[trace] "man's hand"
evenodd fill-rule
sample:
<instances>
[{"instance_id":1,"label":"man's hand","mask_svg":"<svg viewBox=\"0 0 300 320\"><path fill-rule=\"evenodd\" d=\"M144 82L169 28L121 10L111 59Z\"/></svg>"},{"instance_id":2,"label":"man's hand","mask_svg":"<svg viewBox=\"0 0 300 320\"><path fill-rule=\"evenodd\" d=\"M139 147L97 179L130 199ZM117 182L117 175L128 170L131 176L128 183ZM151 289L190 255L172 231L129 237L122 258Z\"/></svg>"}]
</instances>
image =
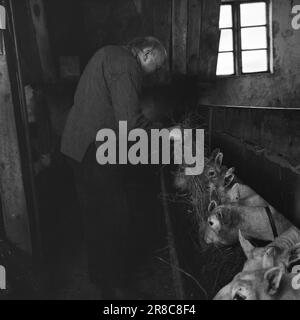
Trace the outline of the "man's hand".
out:
<instances>
[{"instance_id":1,"label":"man's hand","mask_svg":"<svg viewBox=\"0 0 300 320\"><path fill-rule=\"evenodd\" d=\"M182 141L183 139L183 131L181 127L179 126L175 126L173 127L172 127L168 129L170 133L169 135L169 139L171 140L178 141Z\"/></svg>"}]
</instances>

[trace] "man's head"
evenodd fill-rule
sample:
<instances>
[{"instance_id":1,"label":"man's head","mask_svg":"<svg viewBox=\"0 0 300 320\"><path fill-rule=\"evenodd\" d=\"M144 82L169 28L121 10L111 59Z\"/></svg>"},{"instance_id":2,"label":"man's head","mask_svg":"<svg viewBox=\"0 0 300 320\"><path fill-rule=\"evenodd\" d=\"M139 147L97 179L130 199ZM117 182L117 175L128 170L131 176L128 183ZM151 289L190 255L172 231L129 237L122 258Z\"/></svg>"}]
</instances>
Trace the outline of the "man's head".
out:
<instances>
[{"instance_id":1,"label":"man's head","mask_svg":"<svg viewBox=\"0 0 300 320\"><path fill-rule=\"evenodd\" d=\"M138 38L129 43L129 46L133 51L136 55L140 63L142 69L145 73L150 74L155 72L162 68L166 62L167 58L167 53L165 48L159 40L153 37L147 37L143 38Z\"/></svg>"}]
</instances>

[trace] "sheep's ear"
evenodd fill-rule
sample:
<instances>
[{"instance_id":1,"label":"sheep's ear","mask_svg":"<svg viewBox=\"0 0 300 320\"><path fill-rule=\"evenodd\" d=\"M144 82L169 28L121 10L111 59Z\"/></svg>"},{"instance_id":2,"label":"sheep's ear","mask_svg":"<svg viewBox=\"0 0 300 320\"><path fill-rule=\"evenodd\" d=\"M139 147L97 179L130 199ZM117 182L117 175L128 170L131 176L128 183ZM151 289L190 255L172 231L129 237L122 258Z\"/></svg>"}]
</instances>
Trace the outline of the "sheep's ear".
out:
<instances>
[{"instance_id":1,"label":"sheep's ear","mask_svg":"<svg viewBox=\"0 0 300 320\"><path fill-rule=\"evenodd\" d=\"M235 175L233 174L229 176L226 176L224 179L224 185L225 187L229 187L234 180L235 179Z\"/></svg>"},{"instance_id":2,"label":"sheep's ear","mask_svg":"<svg viewBox=\"0 0 300 320\"><path fill-rule=\"evenodd\" d=\"M252 257L252 253L255 248L247 239L246 240L242 233L240 229L239 231L239 241L241 246L243 250L245 255L246 255L247 259L250 259Z\"/></svg>"},{"instance_id":3,"label":"sheep's ear","mask_svg":"<svg viewBox=\"0 0 300 320\"><path fill-rule=\"evenodd\" d=\"M215 149L214 149L211 154L209 158L209 160L215 160L218 154L221 152L219 148Z\"/></svg>"},{"instance_id":4,"label":"sheep's ear","mask_svg":"<svg viewBox=\"0 0 300 320\"><path fill-rule=\"evenodd\" d=\"M274 261L276 252L274 247L271 247L267 248L265 253L264 254L262 264L263 265L263 269L268 269L274 267Z\"/></svg>"},{"instance_id":5,"label":"sheep's ear","mask_svg":"<svg viewBox=\"0 0 300 320\"><path fill-rule=\"evenodd\" d=\"M227 176L231 175L235 173L235 167L230 167L232 168L228 169L225 175L226 176Z\"/></svg>"},{"instance_id":6,"label":"sheep's ear","mask_svg":"<svg viewBox=\"0 0 300 320\"><path fill-rule=\"evenodd\" d=\"M212 213L215 208L217 208L218 205L216 201L214 200L212 201L211 201L208 207L208 212L211 213Z\"/></svg>"},{"instance_id":7,"label":"sheep's ear","mask_svg":"<svg viewBox=\"0 0 300 320\"><path fill-rule=\"evenodd\" d=\"M231 191L232 197L233 197L235 201L239 201L240 199L240 193L239 191L240 187L239 183L236 183L232 186Z\"/></svg>"},{"instance_id":8,"label":"sheep's ear","mask_svg":"<svg viewBox=\"0 0 300 320\"><path fill-rule=\"evenodd\" d=\"M223 153L219 152L216 157L215 160L215 165L220 168L221 168L223 160Z\"/></svg>"},{"instance_id":9,"label":"sheep's ear","mask_svg":"<svg viewBox=\"0 0 300 320\"><path fill-rule=\"evenodd\" d=\"M266 288L267 293L271 295L275 295L277 292L279 288L283 273L282 269L280 267L277 267L270 269L265 273L264 278L266 280L267 284L267 290Z\"/></svg>"}]
</instances>

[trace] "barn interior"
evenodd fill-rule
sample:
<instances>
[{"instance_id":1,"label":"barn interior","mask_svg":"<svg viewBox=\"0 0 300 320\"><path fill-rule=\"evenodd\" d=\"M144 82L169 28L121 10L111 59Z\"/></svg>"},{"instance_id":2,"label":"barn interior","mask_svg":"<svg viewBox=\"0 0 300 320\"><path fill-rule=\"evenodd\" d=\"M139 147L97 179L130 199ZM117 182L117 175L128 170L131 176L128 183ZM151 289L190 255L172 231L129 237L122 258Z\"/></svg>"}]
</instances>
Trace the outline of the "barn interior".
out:
<instances>
[{"instance_id":1,"label":"barn interior","mask_svg":"<svg viewBox=\"0 0 300 320\"><path fill-rule=\"evenodd\" d=\"M125 45L135 37L156 36L164 45L168 54L168 63L160 73L145 78L141 104L144 114L153 121L166 120L169 127L180 124L186 127L204 129L207 156L218 147L224 155L224 165L235 168L236 175L279 211L296 226L300 225L299 201L300 179L300 59L300 32L292 27L294 0L43 0L0 0L0 5L6 12L0 24L0 265L5 266L7 274L7 289L0 297L11 299L101 299L101 292L89 282L81 215L72 171L60 150L60 143L67 115L73 104L76 87L86 64L97 50L108 45ZM132 186L132 201L135 207L134 218L135 255L132 259L133 278L125 299L211 299L240 270L245 258L239 245L226 249L203 245L194 222L191 206L174 187L174 166L148 168L138 167L140 179ZM207 211L206 203L201 210Z\"/></svg>"}]
</instances>

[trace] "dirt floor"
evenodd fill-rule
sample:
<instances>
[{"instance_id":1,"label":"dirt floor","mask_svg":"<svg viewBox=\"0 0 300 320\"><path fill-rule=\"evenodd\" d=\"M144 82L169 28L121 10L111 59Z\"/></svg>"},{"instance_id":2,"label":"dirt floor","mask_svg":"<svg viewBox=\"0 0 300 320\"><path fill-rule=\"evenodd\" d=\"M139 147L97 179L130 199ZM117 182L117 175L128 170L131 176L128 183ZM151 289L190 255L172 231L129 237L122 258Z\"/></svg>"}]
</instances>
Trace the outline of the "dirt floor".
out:
<instances>
[{"instance_id":1,"label":"dirt floor","mask_svg":"<svg viewBox=\"0 0 300 320\"><path fill-rule=\"evenodd\" d=\"M102 299L101 290L89 282L87 260L82 227L82 222L71 171L63 161L58 161L56 165L38 176L36 183L38 191L41 216L40 216L44 257L39 264L34 264L25 256L6 242L0 242L0 263L6 267L8 280L8 291L0 293L0 299L51 299L74 300L95 300ZM156 250L167 246L163 241L162 245L157 244L155 249L149 250L146 256L140 258L141 264L134 273L131 283L125 292L126 299L141 299L160 300L175 299L170 266L157 258L159 257L168 262L168 249Z\"/></svg>"},{"instance_id":2,"label":"dirt floor","mask_svg":"<svg viewBox=\"0 0 300 320\"><path fill-rule=\"evenodd\" d=\"M29 260L19 252L15 251L8 246L1 246L1 252L10 252L9 257L2 259L8 271L8 290L0 294L0 299L35 299L74 300L102 300L101 290L91 283L89 280L87 269L87 260L85 256L83 246L74 256L67 255L54 263L38 267L33 267ZM170 267L159 260L158 257L164 256L167 252L160 252L148 259L144 265L140 266L139 270L134 275L131 284L125 291L125 299L132 300L171 300L175 299Z\"/></svg>"},{"instance_id":3,"label":"dirt floor","mask_svg":"<svg viewBox=\"0 0 300 320\"><path fill-rule=\"evenodd\" d=\"M37 182L39 193L44 252L44 257L40 263L35 265L24 255L5 242L0 242L0 265L6 266L8 279L8 291L0 293L0 299L30 299L97 300L102 299L101 290L89 281L86 252L84 242L81 217L71 173L64 163L60 163L57 167L52 168L38 177ZM240 271L245 258L240 247L223 249L212 247L203 249L197 245L197 241L192 232L193 226L187 214L187 208L174 204L170 204L170 210L173 222L173 227L181 270L184 289L185 299L212 299L219 289L230 281L235 274ZM146 255L137 259L140 263L133 275L132 281L126 292L126 299L133 300L168 300L176 299L171 267L168 263L170 259L165 236L156 244L154 249L148 250Z\"/></svg>"}]
</instances>

